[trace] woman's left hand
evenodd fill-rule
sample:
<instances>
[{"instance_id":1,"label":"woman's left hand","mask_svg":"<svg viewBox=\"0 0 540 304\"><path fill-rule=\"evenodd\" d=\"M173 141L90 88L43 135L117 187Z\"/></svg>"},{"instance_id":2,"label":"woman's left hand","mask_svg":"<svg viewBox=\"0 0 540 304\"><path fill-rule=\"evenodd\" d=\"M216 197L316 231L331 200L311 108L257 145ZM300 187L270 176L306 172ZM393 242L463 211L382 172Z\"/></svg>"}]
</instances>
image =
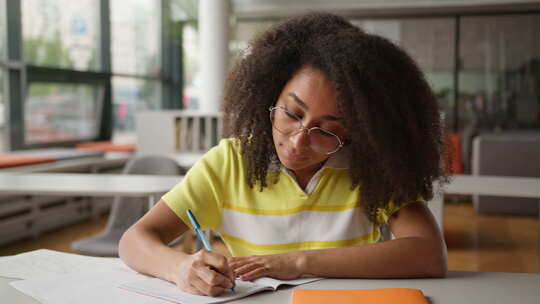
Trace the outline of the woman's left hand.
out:
<instances>
[{"instance_id":1,"label":"woman's left hand","mask_svg":"<svg viewBox=\"0 0 540 304\"><path fill-rule=\"evenodd\" d=\"M270 277L285 280L296 279L302 275L301 264L302 257L301 252L289 252L289 253L266 255L257 255L245 257L234 257L229 259L229 265L237 277L245 281L250 281L262 277Z\"/></svg>"}]
</instances>

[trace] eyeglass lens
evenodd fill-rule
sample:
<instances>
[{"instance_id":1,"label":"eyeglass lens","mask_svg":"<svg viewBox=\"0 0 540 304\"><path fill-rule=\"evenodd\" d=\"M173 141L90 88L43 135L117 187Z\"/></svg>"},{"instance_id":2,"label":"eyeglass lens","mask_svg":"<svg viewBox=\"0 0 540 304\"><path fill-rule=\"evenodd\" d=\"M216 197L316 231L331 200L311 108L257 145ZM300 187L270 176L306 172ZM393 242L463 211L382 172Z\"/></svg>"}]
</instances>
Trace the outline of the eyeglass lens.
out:
<instances>
[{"instance_id":1,"label":"eyeglass lens","mask_svg":"<svg viewBox=\"0 0 540 304\"><path fill-rule=\"evenodd\" d=\"M296 134L304 129L301 122L300 118L284 109L276 107L271 110L271 119L273 127L281 133L290 136ZM338 137L330 132L315 126L314 128L309 129L309 140L311 148L316 151L322 153L331 153L338 149L340 142Z\"/></svg>"}]
</instances>

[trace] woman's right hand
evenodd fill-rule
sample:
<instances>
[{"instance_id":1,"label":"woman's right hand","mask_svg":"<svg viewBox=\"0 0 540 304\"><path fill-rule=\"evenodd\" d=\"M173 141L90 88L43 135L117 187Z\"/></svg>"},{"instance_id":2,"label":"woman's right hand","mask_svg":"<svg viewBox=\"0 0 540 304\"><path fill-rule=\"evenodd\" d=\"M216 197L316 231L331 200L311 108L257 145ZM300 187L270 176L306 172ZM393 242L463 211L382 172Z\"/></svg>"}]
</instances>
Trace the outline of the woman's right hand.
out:
<instances>
[{"instance_id":1,"label":"woman's right hand","mask_svg":"<svg viewBox=\"0 0 540 304\"><path fill-rule=\"evenodd\" d=\"M234 281L235 277L231 267L229 267L226 257L218 253L201 250L196 253L184 258L177 266L172 269L173 272L170 277L175 284L183 291L198 295L211 296L216 296L224 292L224 290L234 287Z\"/></svg>"}]
</instances>

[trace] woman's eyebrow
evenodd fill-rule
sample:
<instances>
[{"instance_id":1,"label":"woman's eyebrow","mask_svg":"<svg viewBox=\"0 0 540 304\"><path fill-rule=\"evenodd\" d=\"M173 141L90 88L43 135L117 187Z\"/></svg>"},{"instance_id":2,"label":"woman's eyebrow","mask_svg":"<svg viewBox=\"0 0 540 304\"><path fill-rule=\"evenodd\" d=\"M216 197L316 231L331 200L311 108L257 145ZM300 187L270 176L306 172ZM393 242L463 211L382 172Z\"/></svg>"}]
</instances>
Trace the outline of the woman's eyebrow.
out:
<instances>
[{"instance_id":1,"label":"woman's eyebrow","mask_svg":"<svg viewBox=\"0 0 540 304\"><path fill-rule=\"evenodd\" d=\"M293 92L291 92L287 95L293 98L301 107L307 110L308 109L310 108Z\"/></svg>"},{"instance_id":2,"label":"woman's eyebrow","mask_svg":"<svg viewBox=\"0 0 540 304\"><path fill-rule=\"evenodd\" d=\"M299 104L299 106L306 110L310 109L309 108L294 92L291 92L287 94L291 97ZM330 115L324 115L320 117L326 120L338 121L343 120L341 119L343 118Z\"/></svg>"}]
</instances>

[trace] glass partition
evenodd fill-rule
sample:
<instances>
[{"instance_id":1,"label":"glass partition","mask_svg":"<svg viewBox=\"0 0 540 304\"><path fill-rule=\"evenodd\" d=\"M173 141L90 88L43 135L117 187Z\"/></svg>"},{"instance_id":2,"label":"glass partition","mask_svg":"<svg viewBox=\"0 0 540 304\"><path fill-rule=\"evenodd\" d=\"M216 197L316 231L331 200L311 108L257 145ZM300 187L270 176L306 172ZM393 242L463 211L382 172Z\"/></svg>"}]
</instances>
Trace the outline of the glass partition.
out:
<instances>
[{"instance_id":1,"label":"glass partition","mask_svg":"<svg viewBox=\"0 0 540 304\"><path fill-rule=\"evenodd\" d=\"M35 82L30 84L24 106L25 144L37 144L41 143L71 141L94 138L98 135L101 118L104 88L96 85Z\"/></svg>"},{"instance_id":2,"label":"glass partition","mask_svg":"<svg viewBox=\"0 0 540 304\"><path fill-rule=\"evenodd\" d=\"M460 43L461 67L459 75L460 129L469 131L474 129L474 133L507 129L540 128L540 41L538 34L540 27L540 14L529 15L490 16L482 17L464 17L460 25L461 39Z\"/></svg>"},{"instance_id":3,"label":"glass partition","mask_svg":"<svg viewBox=\"0 0 540 304\"><path fill-rule=\"evenodd\" d=\"M365 31L382 36L401 46L417 63L425 75L437 97L441 108L444 112L447 129L453 126L455 118L454 111L455 106L453 102L454 82L453 77L454 73L455 39L455 20L452 18L420 18L416 19L361 20L352 21Z\"/></svg>"},{"instance_id":4,"label":"glass partition","mask_svg":"<svg viewBox=\"0 0 540 304\"><path fill-rule=\"evenodd\" d=\"M0 65L0 152L5 151L4 140L4 136L6 136L5 132L6 128L6 104L4 88L5 80L5 74L4 70L3 70Z\"/></svg>"},{"instance_id":5,"label":"glass partition","mask_svg":"<svg viewBox=\"0 0 540 304\"><path fill-rule=\"evenodd\" d=\"M6 150L5 144L6 128L6 106L7 104L5 88L7 79L5 79L7 72L4 67L2 63L7 57L7 39L6 35L7 23L6 16L5 12L6 4L4 0L0 0L0 153Z\"/></svg>"},{"instance_id":6,"label":"glass partition","mask_svg":"<svg viewBox=\"0 0 540 304\"><path fill-rule=\"evenodd\" d=\"M26 62L35 65L82 70L99 70L99 0L21 0L23 44L23 57Z\"/></svg>"},{"instance_id":7,"label":"glass partition","mask_svg":"<svg viewBox=\"0 0 540 304\"><path fill-rule=\"evenodd\" d=\"M2 61L6 59L7 54L6 31L6 21L5 8L6 4L4 0L0 0L0 153L6 150L4 137L6 136L5 132L6 128L6 117L7 113L5 112L6 106L5 94L4 90L5 82L5 71L3 66Z\"/></svg>"},{"instance_id":8,"label":"glass partition","mask_svg":"<svg viewBox=\"0 0 540 304\"><path fill-rule=\"evenodd\" d=\"M6 21L5 8L6 4L5 4L4 0L0 0L0 62L4 59L6 58L7 53L6 32L6 28L7 26Z\"/></svg>"}]
</instances>

